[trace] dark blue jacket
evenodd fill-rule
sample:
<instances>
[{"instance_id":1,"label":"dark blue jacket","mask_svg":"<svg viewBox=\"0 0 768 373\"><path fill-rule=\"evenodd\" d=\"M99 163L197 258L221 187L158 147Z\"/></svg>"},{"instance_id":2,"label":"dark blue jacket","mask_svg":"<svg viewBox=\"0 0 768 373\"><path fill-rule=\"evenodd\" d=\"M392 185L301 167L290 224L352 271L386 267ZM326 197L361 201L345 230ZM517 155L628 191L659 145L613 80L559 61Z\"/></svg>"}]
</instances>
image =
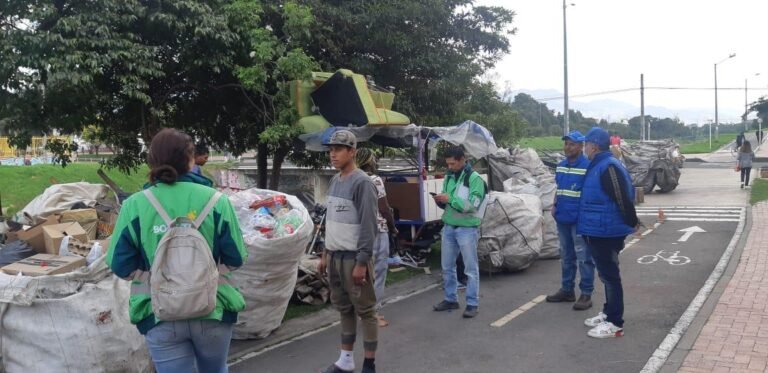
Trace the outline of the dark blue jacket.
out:
<instances>
[{"instance_id":1,"label":"dark blue jacket","mask_svg":"<svg viewBox=\"0 0 768 373\"><path fill-rule=\"evenodd\" d=\"M626 224L619 206L602 188L601 177L611 164L618 170L618 177L623 178L624 191L620 191L626 194L630 200L634 200L634 192L631 179L625 167L608 151L597 153L589 166L584 182L581 197L580 208L577 226L577 233L584 236L607 238L624 237L634 232L634 228Z\"/></svg>"},{"instance_id":2,"label":"dark blue jacket","mask_svg":"<svg viewBox=\"0 0 768 373\"><path fill-rule=\"evenodd\" d=\"M578 213L580 206L580 198L585 175L590 162L584 155L580 155L576 162L572 164L566 159L559 163L556 172L557 191L555 201L555 212L554 217L558 224L572 225L577 223Z\"/></svg>"}]
</instances>

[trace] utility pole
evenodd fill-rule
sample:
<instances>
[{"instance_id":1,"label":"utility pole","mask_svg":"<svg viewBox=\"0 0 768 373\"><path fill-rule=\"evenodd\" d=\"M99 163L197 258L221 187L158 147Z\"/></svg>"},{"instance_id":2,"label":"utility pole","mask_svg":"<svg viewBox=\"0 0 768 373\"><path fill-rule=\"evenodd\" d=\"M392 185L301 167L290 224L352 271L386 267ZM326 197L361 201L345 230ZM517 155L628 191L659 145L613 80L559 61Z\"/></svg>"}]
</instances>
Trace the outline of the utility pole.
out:
<instances>
[{"instance_id":1,"label":"utility pole","mask_svg":"<svg viewBox=\"0 0 768 373\"><path fill-rule=\"evenodd\" d=\"M718 96L717 73L717 64L718 63L714 64L714 78L715 106L715 138L718 139L719 131L719 127L718 104ZM711 148L711 138L710 140L710 150Z\"/></svg>"},{"instance_id":2,"label":"utility pole","mask_svg":"<svg viewBox=\"0 0 768 373\"><path fill-rule=\"evenodd\" d=\"M567 5L566 0L563 0L563 39L564 61L564 135L568 135L570 131L569 128L569 103L568 80L568 74L567 51L567 32L566 13Z\"/></svg>"},{"instance_id":3,"label":"utility pole","mask_svg":"<svg viewBox=\"0 0 768 373\"><path fill-rule=\"evenodd\" d=\"M641 73L640 77L640 81L641 87L640 86L641 110L641 116L640 120L641 128L641 141L642 141L646 140L646 133L644 107L644 74Z\"/></svg>"}]
</instances>

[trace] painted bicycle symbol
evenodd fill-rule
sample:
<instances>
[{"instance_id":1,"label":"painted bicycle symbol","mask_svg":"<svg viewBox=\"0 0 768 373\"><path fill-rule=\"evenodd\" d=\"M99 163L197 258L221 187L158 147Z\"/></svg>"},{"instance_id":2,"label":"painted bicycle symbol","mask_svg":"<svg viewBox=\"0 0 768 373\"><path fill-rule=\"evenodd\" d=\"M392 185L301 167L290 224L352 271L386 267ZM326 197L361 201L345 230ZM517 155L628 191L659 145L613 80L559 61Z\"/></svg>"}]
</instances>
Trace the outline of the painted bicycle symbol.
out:
<instances>
[{"instance_id":1,"label":"painted bicycle symbol","mask_svg":"<svg viewBox=\"0 0 768 373\"><path fill-rule=\"evenodd\" d=\"M668 252L672 254L666 256L662 255L666 251L662 250L653 255L645 255L638 258L637 263L642 264L651 264L656 262L659 260L665 261L671 265L684 265L690 263L691 261L690 257L678 255L680 251Z\"/></svg>"}]
</instances>

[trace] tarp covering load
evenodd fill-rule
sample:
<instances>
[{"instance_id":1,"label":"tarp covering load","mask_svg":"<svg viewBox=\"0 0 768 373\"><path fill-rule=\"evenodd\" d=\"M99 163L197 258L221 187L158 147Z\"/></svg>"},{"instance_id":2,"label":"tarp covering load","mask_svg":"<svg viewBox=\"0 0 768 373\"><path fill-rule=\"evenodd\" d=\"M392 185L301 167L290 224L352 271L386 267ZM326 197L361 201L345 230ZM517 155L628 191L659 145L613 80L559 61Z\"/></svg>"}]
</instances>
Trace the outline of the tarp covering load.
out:
<instances>
[{"instance_id":1,"label":"tarp covering load","mask_svg":"<svg viewBox=\"0 0 768 373\"><path fill-rule=\"evenodd\" d=\"M348 130L355 134L358 143L369 141L379 145L397 147L418 147L418 136L424 138L435 137L453 144L463 146L466 153L477 159L496 153L498 149L491 133L479 124L471 121L466 121L457 126L447 127L423 127L414 125L402 126L374 126L352 127L337 127L329 128L323 131L298 136L305 144L306 150L321 152L326 150L322 144L329 139L334 132L340 129Z\"/></svg>"},{"instance_id":2,"label":"tarp covering load","mask_svg":"<svg viewBox=\"0 0 768 373\"><path fill-rule=\"evenodd\" d=\"M234 194L230 198L241 225L249 256L246 264L234 272L234 279L246 301L246 309L239 314L239 319L234 331L233 339L257 339L266 337L280 326L297 281L299 262L311 238L313 231L313 223L305 207L296 197L272 191L253 188ZM263 212L262 208L268 209L274 222L270 221ZM280 212L285 208L289 212Z\"/></svg>"},{"instance_id":3,"label":"tarp covering load","mask_svg":"<svg viewBox=\"0 0 768 373\"><path fill-rule=\"evenodd\" d=\"M89 266L66 274L34 277L0 274L0 344L2 348L2 366L6 372L149 372L153 371L152 363L143 338L131 323L128 315L129 283L119 279L109 273L103 256Z\"/></svg>"},{"instance_id":4,"label":"tarp covering load","mask_svg":"<svg viewBox=\"0 0 768 373\"><path fill-rule=\"evenodd\" d=\"M109 186L102 184L94 184L83 182L77 182L79 183L57 184L47 188L43 193L34 199L23 209L17 215L16 221L29 225L34 225L38 219L72 209L73 206L81 203L88 207L92 207L96 204L98 200L106 198L109 191Z\"/></svg>"},{"instance_id":5,"label":"tarp covering load","mask_svg":"<svg viewBox=\"0 0 768 373\"><path fill-rule=\"evenodd\" d=\"M542 245L542 212L540 199L533 195L527 194L516 194L497 192L491 192L483 221L480 230L480 238L478 244L478 252L479 266L481 270L490 272L509 271L519 271L527 268L538 258Z\"/></svg>"},{"instance_id":6,"label":"tarp covering load","mask_svg":"<svg viewBox=\"0 0 768 373\"><path fill-rule=\"evenodd\" d=\"M551 211L554 201L557 188L554 176L551 171L542 161L534 149L527 148L500 149L495 153L488 156L488 160L490 171L490 190L514 193L523 193L535 195L540 198L544 217L543 236L543 243L539 254L539 259L553 259L559 257L559 240L555 221L551 216Z\"/></svg>"},{"instance_id":7,"label":"tarp covering load","mask_svg":"<svg viewBox=\"0 0 768 373\"><path fill-rule=\"evenodd\" d=\"M673 190L677 187L680 176L680 172L672 156L676 143L670 140L660 140L658 141L647 141L621 146L622 154L622 160L630 173L634 187L642 187L645 193L651 193L656 185L659 187L660 191L665 193Z\"/></svg>"}]
</instances>

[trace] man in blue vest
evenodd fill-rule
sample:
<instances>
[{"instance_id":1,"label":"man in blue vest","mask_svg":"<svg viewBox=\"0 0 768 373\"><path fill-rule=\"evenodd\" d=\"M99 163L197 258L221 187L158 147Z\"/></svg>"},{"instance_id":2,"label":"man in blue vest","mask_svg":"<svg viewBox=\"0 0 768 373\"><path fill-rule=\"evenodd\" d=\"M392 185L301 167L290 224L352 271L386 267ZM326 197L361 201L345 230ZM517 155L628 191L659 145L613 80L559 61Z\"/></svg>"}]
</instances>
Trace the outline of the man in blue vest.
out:
<instances>
[{"instance_id":1,"label":"man in blue vest","mask_svg":"<svg viewBox=\"0 0 768 373\"><path fill-rule=\"evenodd\" d=\"M562 272L561 288L554 294L546 297L546 302L575 302L575 283L577 267L580 274L579 286L581 293L579 299L573 306L573 310L585 310L592 307L591 295L594 289L594 277L595 265L592 258L581 237L577 235L576 230L581 192L585 175L590 162L582 153L585 137L578 131L574 131L563 137L565 159L559 163L556 172L557 191L554 207L552 212L557 225L559 237Z\"/></svg>"},{"instance_id":2,"label":"man in blue vest","mask_svg":"<svg viewBox=\"0 0 768 373\"><path fill-rule=\"evenodd\" d=\"M592 328L588 333L589 337L600 338L619 337L623 335L623 291L619 268L619 254L624 247L625 238L636 230L638 219L633 203L634 199L634 190L631 179L626 169L613 155L609 150L609 134L599 127L593 127L585 137L585 154L591 161L586 174L582 190L577 226L577 233L582 235L593 258L600 278L605 287L606 299L603 309L597 316L585 320L585 325Z\"/></svg>"}]
</instances>

